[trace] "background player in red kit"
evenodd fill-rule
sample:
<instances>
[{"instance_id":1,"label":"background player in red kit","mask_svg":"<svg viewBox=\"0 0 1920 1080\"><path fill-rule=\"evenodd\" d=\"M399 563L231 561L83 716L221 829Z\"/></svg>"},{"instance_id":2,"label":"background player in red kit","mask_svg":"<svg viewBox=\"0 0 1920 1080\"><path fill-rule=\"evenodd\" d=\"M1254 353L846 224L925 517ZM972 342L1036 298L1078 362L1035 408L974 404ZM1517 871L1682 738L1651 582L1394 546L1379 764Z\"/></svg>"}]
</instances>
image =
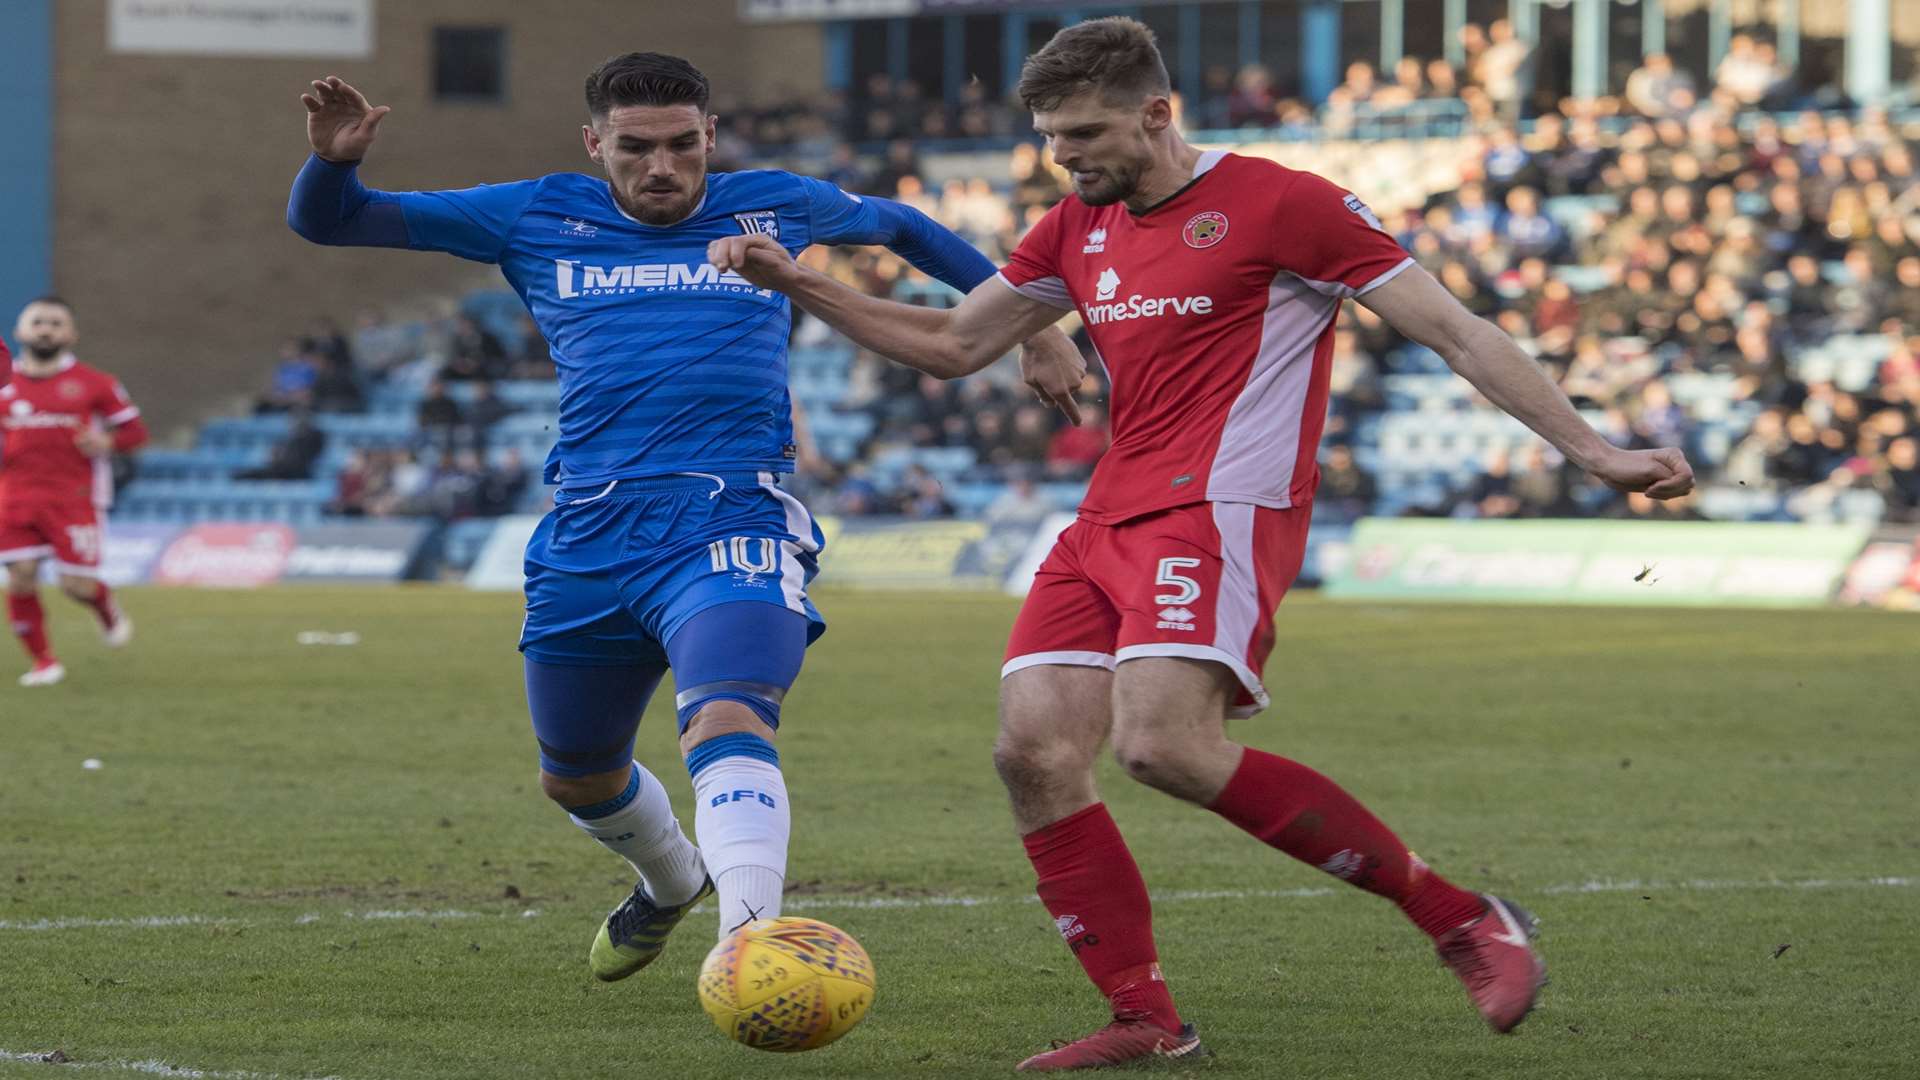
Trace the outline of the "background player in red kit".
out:
<instances>
[{"instance_id":1,"label":"background player in red kit","mask_svg":"<svg viewBox=\"0 0 1920 1080\"><path fill-rule=\"evenodd\" d=\"M77 336L72 309L65 301L50 296L30 302L19 316L15 336L22 353L9 364L10 378L0 389L0 561L8 570L8 620L32 660L31 670L19 679L22 686L45 686L60 682L66 672L51 650L37 588L41 560L52 558L63 591L95 613L107 644L121 647L131 640L133 626L98 575L103 544L103 518L111 497L110 454L133 450L147 441L146 428L118 380L78 361L71 351Z\"/></svg>"},{"instance_id":2,"label":"background player in red kit","mask_svg":"<svg viewBox=\"0 0 1920 1080\"><path fill-rule=\"evenodd\" d=\"M872 299L794 264L778 245L750 235L715 242L709 257L792 299L866 347L945 378L977 371L1068 310L1077 309L1112 380L1112 442L1079 513L1042 567L1013 631L1002 681L1001 730L994 754L1048 910L1089 976L1110 1001L1115 1021L1095 1034L1023 1062L1022 1070L1075 1069L1199 1051L1191 1025L1183 1024L1158 966L1148 896L1132 858L1094 788L1093 762L1107 738L1134 779L1210 809L1275 848L1393 902L1427 935L1494 1030L1509 1031L1531 1009L1546 972L1531 943L1532 918L1509 903L1459 888L1430 869L1355 798L1306 765L1228 741L1224 720L1257 712L1269 702L1259 674L1274 641L1272 615L1302 563L1325 409L1333 329L1340 302L1351 296L1442 357L1485 395L1609 485L1666 499L1691 490L1692 474L1678 450L1622 451L1595 434L1529 356L1493 326L1472 316L1398 247L1358 199L1323 179L1266 161L1193 149L1173 127L1167 75L1149 29L1120 17L1066 28L1024 66L1019 93L1077 190L1033 228L999 275L946 312ZM1060 361L1026 372L1041 395L1065 406L1083 371Z\"/></svg>"}]
</instances>

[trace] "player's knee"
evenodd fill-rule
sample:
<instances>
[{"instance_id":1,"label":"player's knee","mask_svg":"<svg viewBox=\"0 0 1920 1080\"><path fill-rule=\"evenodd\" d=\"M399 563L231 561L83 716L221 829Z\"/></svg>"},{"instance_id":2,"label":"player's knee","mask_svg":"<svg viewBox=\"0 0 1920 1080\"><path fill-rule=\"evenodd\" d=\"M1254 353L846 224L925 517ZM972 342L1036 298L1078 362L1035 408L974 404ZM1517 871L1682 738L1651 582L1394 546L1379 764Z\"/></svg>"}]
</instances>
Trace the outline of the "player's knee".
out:
<instances>
[{"instance_id":1,"label":"player's knee","mask_svg":"<svg viewBox=\"0 0 1920 1080\"><path fill-rule=\"evenodd\" d=\"M1117 762L1130 778L1160 790L1178 793L1187 774L1178 743L1149 728L1133 728L1117 725L1114 733L1113 752Z\"/></svg>"},{"instance_id":2,"label":"player's knee","mask_svg":"<svg viewBox=\"0 0 1920 1080\"><path fill-rule=\"evenodd\" d=\"M1003 730L992 748L994 766L1006 787L1016 792L1049 789L1085 772L1090 764L1079 751L1065 740L1032 734L1020 734Z\"/></svg>"},{"instance_id":3,"label":"player's knee","mask_svg":"<svg viewBox=\"0 0 1920 1080\"><path fill-rule=\"evenodd\" d=\"M7 568L7 589L12 595L27 596L36 592L38 579L36 563L12 563Z\"/></svg>"},{"instance_id":4,"label":"player's knee","mask_svg":"<svg viewBox=\"0 0 1920 1080\"><path fill-rule=\"evenodd\" d=\"M698 747L726 735L747 735L770 743L777 728L778 708L770 703L760 702L761 708L755 708L753 703L733 698L705 699L682 712L684 728L680 740L683 755L691 753Z\"/></svg>"},{"instance_id":5,"label":"player's knee","mask_svg":"<svg viewBox=\"0 0 1920 1080\"><path fill-rule=\"evenodd\" d=\"M61 577L60 584L62 591L73 600L83 603L91 603L98 595L99 583L92 578Z\"/></svg>"},{"instance_id":6,"label":"player's knee","mask_svg":"<svg viewBox=\"0 0 1920 1080\"><path fill-rule=\"evenodd\" d=\"M727 718L723 712L720 719L702 729L709 736L695 741L692 727L682 739L682 749L686 767L698 787L700 775L707 769L732 759L745 759L761 762L778 770L780 762L777 749L770 740L773 731L754 717L751 726L740 717Z\"/></svg>"},{"instance_id":7,"label":"player's knee","mask_svg":"<svg viewBox=\"0 0 1920 1080\"><path fill-rule=\"evenodd\" d=\"M590 806L618 797L631 779L633 773L631 768L577 777L561 776L542 770L538 777L543 794L561 807L569 809Z\"/></svg>"}]
</instances>

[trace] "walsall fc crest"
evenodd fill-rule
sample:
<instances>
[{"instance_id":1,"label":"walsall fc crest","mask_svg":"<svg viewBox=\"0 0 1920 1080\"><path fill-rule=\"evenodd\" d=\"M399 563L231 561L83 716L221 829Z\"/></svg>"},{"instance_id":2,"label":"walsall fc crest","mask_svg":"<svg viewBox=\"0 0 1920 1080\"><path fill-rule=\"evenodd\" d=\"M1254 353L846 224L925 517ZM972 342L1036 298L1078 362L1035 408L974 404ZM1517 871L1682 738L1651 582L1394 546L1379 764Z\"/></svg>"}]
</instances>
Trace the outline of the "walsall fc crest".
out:
<instances>
[{"instance_id":1,"label":"walsall fc crest","mask_svg":"<svg viewBox=\"0 0 1920 1080\"><path fill-rule=\"evenodd\" d=\"M1194 215L1186 224L1183 230L1183 238L1187 245L1196 249L1206 249L1219 243L1227 235L1229 224L1228 218L1221 212L1209 211Z\"/></svg>"}]
</instances>

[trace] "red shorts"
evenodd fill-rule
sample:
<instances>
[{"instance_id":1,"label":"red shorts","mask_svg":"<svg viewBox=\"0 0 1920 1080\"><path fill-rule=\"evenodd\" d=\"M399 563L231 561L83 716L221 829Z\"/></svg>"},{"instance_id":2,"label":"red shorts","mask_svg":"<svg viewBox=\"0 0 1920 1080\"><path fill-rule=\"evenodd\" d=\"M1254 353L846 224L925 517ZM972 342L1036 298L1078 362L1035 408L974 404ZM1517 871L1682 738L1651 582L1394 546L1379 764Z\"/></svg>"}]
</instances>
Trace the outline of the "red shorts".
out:
<instances>
[{"instance_id":1,"label":"red shorts","mask_svg":"<svg viewBox=\"0 0 1920 1080\"><path fill-rule=\"evenodd\" d=\"M1176 508L1109 526L1079 520L1063 532L1039 570L1012 632L1002 677L1027 667L1050 664L1114 667L1121 661L1148 656L1179 657L1216 661L1232 670L1243 687L1229 714L1241 718L1262 711L1270 700L1259 676L1275 640L1273 615L1303 564L1311 507L1272 509L1237 503L1203 503Z\"/></svg>"},{"instance_id":2,"label":"red shorts","mask_svg":"<svg viewBox=\"0 0 1920 1080\"><path fill-rule=\"evenodd\" d=\"M53 558L58 572L76 576L92 576L98 574L103 543L103 534L97 509L90 501L12 503L0 505L0 564Z\"/></svg>"}]
</instances>

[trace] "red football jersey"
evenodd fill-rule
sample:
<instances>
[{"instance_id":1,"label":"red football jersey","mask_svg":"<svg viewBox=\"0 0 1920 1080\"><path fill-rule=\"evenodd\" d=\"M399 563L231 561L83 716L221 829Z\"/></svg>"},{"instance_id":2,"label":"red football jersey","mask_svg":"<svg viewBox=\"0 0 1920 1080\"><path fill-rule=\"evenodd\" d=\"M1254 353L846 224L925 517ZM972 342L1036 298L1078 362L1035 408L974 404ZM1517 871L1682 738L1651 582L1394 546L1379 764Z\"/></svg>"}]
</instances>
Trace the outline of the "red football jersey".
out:
<instances>
[{"instance_id":1,"label":"red football jersey","mask_svg":"<svg viewBox=\"0 0 1920 1080\"><path fill-rule=\"evenodd\" d=\"M111 467L105 459L88 458L75 444L75 437L84 430L121 426L140 417L119 381L68 356L50 377L27 377L18 361L11 365L11 378L0 390L0 497L0 504L36 502L89 502L104 509L111 500Z\"/></svg>"},{"instance_id":2,"label":"red football jersey","mask_svg":"<svg viewBox=\"0 0 1920 1080\"><path fill-rule=\"evenodd\" d=\"M1317 448L1325 420L1333 330L1340 303L1389 281L1414 262L1356 197L1321 178L1264 160L1215 151L1202 154L1192 183L1140 214L1119 203L1095 209L1073 195L1055 206L1026 236L1001 273L1002 281L1029 298L1079 312L1112 384L1112 445L1096 468L1080 516L1103 525L1202 500L1282 508L1309 503L1318 481Z\"/></svg>"}]
</instances>

